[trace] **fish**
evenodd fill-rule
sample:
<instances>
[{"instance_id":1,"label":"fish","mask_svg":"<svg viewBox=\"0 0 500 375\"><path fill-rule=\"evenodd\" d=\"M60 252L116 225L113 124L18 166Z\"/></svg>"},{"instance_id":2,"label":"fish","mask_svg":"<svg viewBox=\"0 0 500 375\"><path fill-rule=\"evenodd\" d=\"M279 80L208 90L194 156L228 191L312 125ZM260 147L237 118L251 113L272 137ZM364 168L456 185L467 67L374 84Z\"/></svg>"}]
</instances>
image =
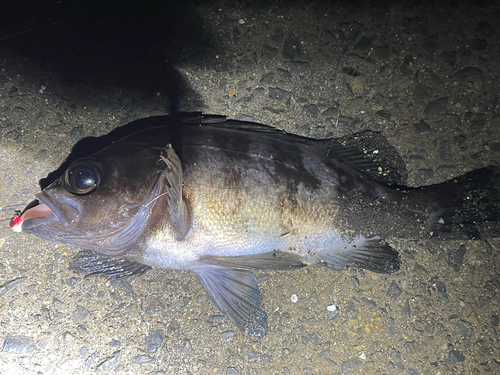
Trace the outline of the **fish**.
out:
<instances>
[{"instance_id":1,"label":"fish","mask_svg":"<svg viewBox=\"0 0 500 375\"><path fill-rule=\"evenodd\" d=\"M480 239L499 234L500 208L499 167L489 166L438 184L420 187L406 187L407 172L402 158L380 133L368 130L341 138L315 139L292 134L263 124L228 119L224 116L193 113L139 119L104 136L85 139L77 143L61 166L40 182L41 190L24 210L16 213L9 224L10 229L80 249L69 267L88 276L123 277L140 275L153 267L192 271L217 307L245 334L263 338L268 328L268 320L255 274L256 270L292 271L311 265L321 265L333 268L358 267L374 272L390 274L399 271L401 264L400 253L389 244L391 238Z\"/></svg>"}]
</instances>

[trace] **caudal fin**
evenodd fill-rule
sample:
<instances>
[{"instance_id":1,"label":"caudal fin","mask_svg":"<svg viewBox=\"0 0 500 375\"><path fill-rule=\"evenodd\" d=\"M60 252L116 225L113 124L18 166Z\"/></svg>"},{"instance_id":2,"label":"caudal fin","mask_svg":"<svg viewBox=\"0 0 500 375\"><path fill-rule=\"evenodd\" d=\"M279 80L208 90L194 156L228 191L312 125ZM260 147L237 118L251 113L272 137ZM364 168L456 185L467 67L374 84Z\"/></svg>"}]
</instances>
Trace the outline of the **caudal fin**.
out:
<instances>
[{"instance_id":1,"label":"caudal fin","mask_svg":"<svg viewBox=\"0 0 500 375\"><path fill-rule=\"evenodd\" d=\"M478 239L485 237L494 237L500 235L500 169L496 167L487 167L470 172L464 175L437 185L421 188L419 194L423 195L422 199L431 199L435 204L427 223L426 228L432 237Z\"/></svg>"}]
</instances>

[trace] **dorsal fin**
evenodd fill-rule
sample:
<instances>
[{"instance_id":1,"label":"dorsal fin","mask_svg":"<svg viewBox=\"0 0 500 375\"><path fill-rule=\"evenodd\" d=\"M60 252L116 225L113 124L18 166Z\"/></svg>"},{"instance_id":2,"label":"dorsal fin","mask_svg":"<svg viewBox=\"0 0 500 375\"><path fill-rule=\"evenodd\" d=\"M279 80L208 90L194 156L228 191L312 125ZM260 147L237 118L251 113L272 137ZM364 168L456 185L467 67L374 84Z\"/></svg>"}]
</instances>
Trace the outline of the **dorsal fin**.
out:
<instances>
[{"instance_id":1,"label":"dorsal fin","mask_svg":"<svg viewBox=\"0 0 500 375\"><path fill-rule=\"evenodd\" d=\"M405 164L394 146L391 145L381 133L367 130L344 137L332 140L327 152L328 156L336 160L341 161L349 165L358 171L369 176L374 180L385 185L394 186L404 186L407 179L407 173Z\"/></svg>"},{"instance_id":2,"label":"dorsal fin","mask_svg":"<svg viewBox=\"0 0 500 375\"><path fill-rule=\"evenodd\" d=\"M257 123L226 119L222 116L214 115L204 115L197 118L192 118L185 120L186 125L196 123L207 126L244 132L258 132L268 138L275 139L280 141L307 145L316 148L321 144L324 148L321 152L326 152L326 156L335 161L344 163L382 184L392 186L405 186L407 178L407 173L405 164L397 151L381 133L368 130L339 138L325 139L315 139L287 133L280 129Z\"/></svg>"}]
</instances>

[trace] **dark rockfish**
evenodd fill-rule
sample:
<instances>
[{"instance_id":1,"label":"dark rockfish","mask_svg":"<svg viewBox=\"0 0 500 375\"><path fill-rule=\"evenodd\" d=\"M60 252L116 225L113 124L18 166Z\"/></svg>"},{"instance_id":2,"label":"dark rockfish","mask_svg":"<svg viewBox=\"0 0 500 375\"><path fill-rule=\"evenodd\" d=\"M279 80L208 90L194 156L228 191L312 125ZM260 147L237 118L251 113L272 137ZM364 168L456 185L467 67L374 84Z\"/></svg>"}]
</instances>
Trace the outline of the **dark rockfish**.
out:
<instances>
[{"instance_id":1,"label":"dark rockfish","mask_svg":"<svg viewBox=\"0 0 500 375\"><path fill-rule=\"evenodd\" d=\"M41 183L43 190L35 196L35 200L11 220L10 228L82 249L70 267L88 274L116 277L140 274L151 267L192 270L216 305L239 328L247 334L262 336L266 333L267 321L254 273L255 269L292 270L311 264L360 267L377 272L390 273L400 268L399 254L384 241L390 237L428 237L477 238L500 219L499 168L484 168L440 184L421 188L404 188L403 162L378 132L365 132L341 139L316 140L289 134L264 125L228 120L221 116L206 116L192 114L175 117L162 116L136 121L103 137L94 139L90 146L77 145L64 164Z\"/></svg>"}]
</instances>

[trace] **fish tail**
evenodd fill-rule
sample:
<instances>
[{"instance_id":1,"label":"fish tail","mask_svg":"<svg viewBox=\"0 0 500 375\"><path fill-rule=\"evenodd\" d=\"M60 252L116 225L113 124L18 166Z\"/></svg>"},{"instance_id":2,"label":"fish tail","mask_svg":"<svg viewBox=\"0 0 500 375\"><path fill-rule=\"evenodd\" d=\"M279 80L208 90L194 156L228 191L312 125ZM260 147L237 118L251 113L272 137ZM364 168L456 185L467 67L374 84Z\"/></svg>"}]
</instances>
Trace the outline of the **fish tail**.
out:
<instances>
[{"instance_id":1,"label":"fish tail","mask_svg":"<svg viewBox=\"0 0 500 375\"><path fill-rule=\"evenodd\" d=\"M425 237L430 236L439 240L464 239L484 239L500 236L500 169L496 167L486 167L442 183L425 187L403 189L408 205L405 209L412 218L417 217L420 223L425 223L421 228L409 228L403 233L399 232L395 235L422 235L421 230L425 230ZM318 260L330 267L358 267L381 273L392 273L400 270L400 258L398 252L394 249L382 238L377 236L370 238L359 236L348 241L342 246L337 246L322 251L314 255Z\"/></svg>"},{"instance_id":2,"label":"fish tail","mask_svg":"<svg viewBox=\"0 0 500 375\"><path fill-rule=\"evenodd\" d=\"M426 225L426 229L431 236L444 239L454 238L459 239L483 239L500 235L500 169L496 167L485 167L471 172L443 183L421 188L417 192L424 201L430 202L429 216Z\"/></svg>"}]
</instances>

